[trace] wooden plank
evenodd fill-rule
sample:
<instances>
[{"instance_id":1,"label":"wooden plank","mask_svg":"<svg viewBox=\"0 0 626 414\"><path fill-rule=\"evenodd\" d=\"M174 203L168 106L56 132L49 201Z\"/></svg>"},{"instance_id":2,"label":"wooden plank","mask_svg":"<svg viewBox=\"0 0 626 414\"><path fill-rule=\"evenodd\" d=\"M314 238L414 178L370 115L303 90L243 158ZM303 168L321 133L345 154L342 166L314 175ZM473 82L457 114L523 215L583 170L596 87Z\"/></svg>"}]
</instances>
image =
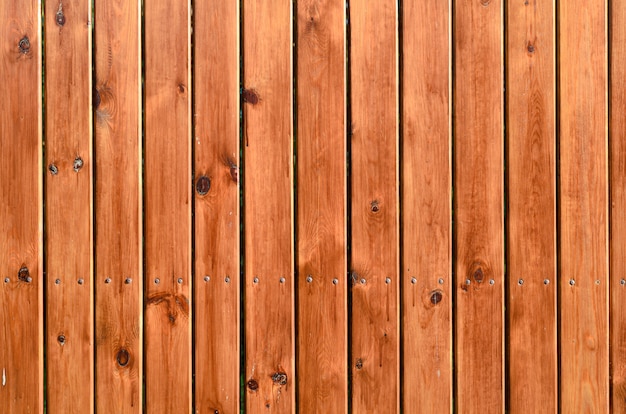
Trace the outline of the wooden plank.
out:
<instances>
[{"instance_id":1,"label":"wooden plank","mask_svg":"<svg viewBox=\"0 0 626 414\"><path fill-rule=\"evenodd\" d=\"M142 346L143 272L142 245L141 166L141 92L140 15L141 1L95 1L95 44L96 90L94 99L95 119L94 147L97 160L95 167L95 255L96 321L96 408L99 412L122 413L140 413L142 409Z\"/></svg>"},{"instance_id":2,"label":"wooden plank","mask_svg":"<svg viewBox=\"0 0 626 414\"><path fill-rule=\"evenodd\" d=\"M144 9L145 127L144 156L144 184L145 264L146 268L145 291L145 349L145 407L149 413L190 413L192 408L191 263L191 187L191 94L190 0L173 3L166 0L155 0L146 3Z\"/></svg>"},{"instance_id":3,"label":"wooden plank","mask_svg":"<svg viewBox=\"0 0 626 414\"><path fill-rule=\"evenodd\" d=\"M455 99L454 119L455 137L455 176L454 193L456 274L455 333L456 410L460 413L504 412L504 314L503 301L504 297L503 190L503 6L501 0L471 2L456 0L454 17L455 61L454 93Z\"/></svg>"},{"instance_id":4,"label":"wooden plank","mask_svg":"<svg viewBox=\"0 0 626 414\"><path fill-rule=\"evenodd\" d=\"M194 54L195 136L193 141L195 162L195 280L195 389L195 409L197 413L239 413L240 399L240 293L239 199L239 118L240 114L239 55L239 1L196 2L194 9Z\"/></svg>"},{"instance_id":5,"label":"wooden plank","mask_svg":"<svg viewBox=\"0 0 626 414\"><path fill-rule=\"evenodd\" d=\"M47 410L52 413L73 412L90 413L94 411L93 283L92 176L92 101L91 2L86 0L69 2L47 0L45 4L45 89L46 109L45 113L46 201L46 310Z\"/></svg>"},{"instance_id":6,"label":"wooden plank","mask_svg":"<svg viewBox=\"0 0 626 414\"><path fill-rule=\"evenodd\" d=\"M626 41L626 2L612 1L610 12L610 122L610 198L611 202L610 217L610 304L610 347L611 409L615 413L626 412L626 310L623 305L626 301L626 137L626 120L623 115L626 110L626 51L623 46Z\"/></svg>"},{"instance_id":7,"label":"wooden plank","mask_svg":"<svg viewBox=\"0 0 626 414\"><path fill-rule=\"evenodd\" d=\"M560 244L559 248L560 276L560 408L562 412L609 412L609 396L608 233L608 153L607 130L608 113L607 84L607 1L590 2L575 0L559 4L559 111L560 185L559 189L560 205Z\"/></svg>"},{"instance_id":8,"label":"wooden plank","mask_svg":"<svg viewBox=\"0 0 626 414\"><path fill-rule=\"evenodd\" d=\"M247 384L246 413L295 413L295 374L293 226L293 212L292 73L292 2L288 0L275 0L267 1L245 0L243 4L243 48L244 86L243 97L245 177L244 195L245 283L245 380Z\"/></svg>"},{"instance_id":9,"label":"wooden plank","mask_svg":"<svg viewBox=\"0 0 626 414\"><path fill-rule=\"evenodd\" d=\"M398 93L398 16L397 3L391 0L374 2L358 0L350 3L351 148L351 239L352 311L351 339L352 411L357 412L374 412L397 413L400 407L399 332L399 203L398 122L399 116Z\"/></svg>"},{"instance_id":10,"label":"wooden plank","mask_svg":"<svg viewBox=\"0 0 626 414\"><path fill-rule=\"evenodd\" d=\"M0 44L0 77L3 81L3 92L0 101L0 163L3 167L0 178L0 316L0 405L3 411L14 413L43 413L44 388L43 365L43 256L42 181L40 168L42 161L42 116L41 69L42 59L41 6L38 1L18 2L0 2Z\"/></svg>"},{"instance_id":11,"label":"wooden plank","mask_svg":"<svg viewBox=\"0 0 626 414\"><path fill-rule=\"evenodd\" d=\"M451 190L451 1L436 2L405 2L403 7L402 54L403 67L402 94L402 231L402 282L404 286L402 306L403 352L403 412L450 413L452 409L452 321Z\"/></svg>"},{"instance_id":12,"label":"wooden plank","mask_svg":"<svg viewBox=\"0 0 626 414\"><path fill-rule=\"evenodd\" d=\"M346 10L344 1L319 0L307 0L297 3L297 124L298 128L297 232L298 254L297 259L298 289L298 405L300 411L310 413L347 413L348 401L347 281L346 200L346 33L345 28Z\"/></svg>"},{"instance_id":13,"label":"wooden plank","mask_svg":"<svg viewBox=\"0 0 626 414\"><path fill-rule=\"evenodd\" d=\"M507 120L508 252L507 266L509 285L507 300L508 320L508 371L509 411L513 413L539 412L556 413L558 409L557 297L556 260L556 149L555 96L556 92L555 71L555 4L553 0L530 0L526 2L509 2L507 9Z\"/></svg>"}]
</instances>

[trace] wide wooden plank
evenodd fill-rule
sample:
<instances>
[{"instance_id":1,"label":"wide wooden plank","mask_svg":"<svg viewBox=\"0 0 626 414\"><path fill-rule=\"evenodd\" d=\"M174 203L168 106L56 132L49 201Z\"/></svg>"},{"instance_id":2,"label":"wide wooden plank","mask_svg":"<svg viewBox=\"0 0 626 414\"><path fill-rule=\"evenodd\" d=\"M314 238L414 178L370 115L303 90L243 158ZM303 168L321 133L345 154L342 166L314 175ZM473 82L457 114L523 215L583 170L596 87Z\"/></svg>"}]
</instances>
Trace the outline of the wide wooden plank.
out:
<instances>
[{"instance_id":1,"label":"wide wooden plank","mask_svg":"<svg viewBox=\"0 0 626 414\"><path fill-rule=\"evenodd\" d=\"M166 0L152 0L144 4L144 34L145 106L144 176L145 272L145 400L146 410L151 413L180 413L191 412L192 406L191 265L191 202L191 93L190 0L173 3Z\"/></svg>"},{"instance_id":2,"label":"wide wooden plank","mask_svg":"<svg viewBox=\"0 0 626 414\"><path fill-rule=\"evenodd\" d=\"M3 92L0 101L0 163L3 167L0 177L0 383L0 405L2 412L19 413L42 413L44 395L43 356L43 257L42 180L41 176L42 148L41 66L42 62L41 31L41 4L37 1L0 2L0 78L3 82Z\"/></svg>"},{"instance_id":3,"label":"wide wooden plank","mask_svg":"<svg viewBox=\"0 0 626 414\"><path fill-rule=\"evenodd\" d=\"M94 411L93 286L92 175L92 97L91 2L86 0L63 2L48 0L45 4L45 97L46 101L45 130L46 185L45 189L46 261L46 328L47 410L51 413L77 412L89 413Z\"/></svg>"},{"instance_id":4,"label":"wide wooden plank","mask_svg":"<svg viewBox=\"0 0 626 414\"><path fill-rule=\"evenodd\" d=\"M239 1L196 2L194 9L194 58L195 66L194 87L195 105L194 112L195 136L193 140L195 163L195 263L195 351L195 413L239 413L240 396L240 320L239 175L239 113L240 109L239 60Z\"/></svg>"},{"instance_id":5,"label":"wide wooden plank","mask_svg":"<svg viewBox=\"0 0 626 414\"><path fill-rule=\"evenodd\" d=\"M243 65L244 69L243 114L244 123L243 130L245 169L244 201L245 275L245 351L246 413L291 413L295 411L294 263L293 222L292 63L292 2L288 0L271 0L267 1L245 0L243 4Z\"/></svg>"},{"instance_id":6,"label":"wide wooden plank","mask_svg":"<svg viewBox=\"0 0 626 414\"><path fill-rule=\"evenodd\" d=\"M435 2L405 2L403 8L402 55L403 59L402 100L402 228L403 232L402 251L402 278L403 290L402 313L403 345L403 393L402 406L404 412L435 413L450 413L452 408L452 322L451 187L451 1Z\"/></svg>"},{"instance_id":7,"label":"wide wooden plank","mask_svg":"<svg viewBox=\"0 0 626 414\"><path fill-rule=\"evenodd\" d=\"M454 163L455 181L454 185L455 261L455 338L456 410L460 413L504 412L504 306L503 183L504 179L503 138L503 5L501 0L468 1L456 0L454 18L455 59L454 94L455 98L454 121L455 134Z\"/></svg>"},{"instance_id":8,"label":"wide wooden plank","mask_svg":"<svg viewBox=\"0 0 626 414\"><path fill-rule=\"evenodd\" d=\"M560 132L559 136L560 180L559 192L560 202L559 228L560 278L560 408L562 412L609 412L609 320L608 285L609 281L608 250L608 161L607 124L608 117L607 5L605 0L591 2L574 0L559 3L559 118Z\"/></svg>"},{"instance_id":9,"label":"wide wooden plank","mask_svg":"<svg viewBox=\"0 0 626 414\"><path fill-rule=\"evenodd\" d=\"M345 2L333 0L306 0L297 3L297 124L298 128L297 181L297 239L298 309L298 404L300 412L313 413L347 413L348 401L347 281L346 204L346 59Z\"/></svg>"},{"instance_id":10,"label":"wide wooden plank","mask_svg":"<svg viewBox=\"0 0 626 414\"><path fill-rule=\"evenodd\" d=\"M626 309L623 305L626 301L626 120L623 115L626 111L626 50L623 46L626 42L626 2L612 1L610 15L610 131L610 198L611 202L610 217L610 304L610 325L611 407L614 413L626 412Z\"/></svg>"},{"instance_id":11,"label":"wide wooden plank","mask_svg":"<svg viewBox=\"0 0 626 414\"><path fill-rule=\"evenodd\" d=\"M397 2L389 0L373 2L366 0L355 0L350 5L351 146L351 255L352 311L351 339L352 411L357 412L375 412L398 413L400 404L399 303L399 205L398 120L399 116L398 93L398 15Z\"/></svg>"},{"instance_id":12,"label":"wide wooden plank","mask_svg":"<svg viewBox=\"0 0 626 414\"><path fill-rule=\"evenodd\" d=\"M95 1L95 57L94 146L97 161L95 165L95 243L96 337L96 408L99 412L120 413L140 413L142 409L142 360L143 262L142 255L141 156L141 92L140 15L141 1Z\"/></svg>"},{"instance_id":13,"label":"wide wooden plank","mask_svg":"<svg viewBox=\"0 0 626 414\"><path fill-rule=\"evenodd\" d=\"M556 149L555 96L556 92L555 73L555 4L553 0L529 0L528 2L510 1L507 8L507 164L508 208L507 265L509 285L507 300L508 320L508 369L509 411L513 413L539 412L556 414L558 407L557 300L556 260Z\"/></svg>"}]
</instances>

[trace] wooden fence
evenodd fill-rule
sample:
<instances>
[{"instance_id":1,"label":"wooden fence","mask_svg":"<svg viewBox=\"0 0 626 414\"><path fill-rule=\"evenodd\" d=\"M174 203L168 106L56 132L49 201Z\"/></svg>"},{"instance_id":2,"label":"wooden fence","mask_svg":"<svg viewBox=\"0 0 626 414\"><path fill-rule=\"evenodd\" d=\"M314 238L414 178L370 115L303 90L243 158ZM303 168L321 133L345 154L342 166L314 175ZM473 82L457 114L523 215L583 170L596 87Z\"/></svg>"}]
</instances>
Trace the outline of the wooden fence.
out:
<instances>
[{"instance_id":1,"label":"wooden fence","mask_svg":"<svg viewBox=\"0 0 626 414\"><path fill-rule=\"evenodd\" d=\"M196 0L100 0L0 1L0 411L4 413L253 413L587 413L626 412L626 15L626 2L615 0L332 0Z\"/></svg>"}]
</instances>

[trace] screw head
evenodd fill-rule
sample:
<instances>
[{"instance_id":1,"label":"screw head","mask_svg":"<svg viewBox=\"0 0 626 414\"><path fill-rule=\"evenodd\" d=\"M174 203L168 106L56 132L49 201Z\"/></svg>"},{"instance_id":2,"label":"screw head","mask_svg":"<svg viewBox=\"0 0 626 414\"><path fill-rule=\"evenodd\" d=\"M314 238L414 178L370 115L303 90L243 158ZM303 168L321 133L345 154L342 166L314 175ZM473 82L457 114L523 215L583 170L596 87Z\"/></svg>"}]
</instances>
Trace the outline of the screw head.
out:
<instances>
[{"instance_id":1,"label":"screw head","mask_svg":"<svg viewBox=\"0 0 626 414\"><path fill-rule=\"evenodd\" d=\"M520 285L520 286L524 284L524 280L523 279L519 279L518 281L518 285Z\"/></svg>"},{"instance_id":2,"label":"screw head","mask_svg":"<svg viewBox=\"0 0 626 414\"><path fill-rule=\"evenodd\" d=\"M5 284L6 283L9 283L10 281L10 280L8 277L4 279Z\"/></svg>"},{"instance_id":3,"label":"screw head","mask_svg":"<svg viewBox=\"0 0 626 414\"><path fill-rule=\"evenodd\" d=\"M203 280L206 282L209 282L210 280L210 276L206 275L208 276L205 276Z\"/></svg>"},{"instance_id":4,"label":"screw head","mask_svg":"<svg viewBox=\"0 0 626 414\"><path fill-rule=\"evenodd\" d=\"M259 283L259 279L258 277L254 277L253 282L253 283L257 284Z\"/></svg>"},{"instance_id":5,"label":"screw head","mask_svg":"<svg viewBox=\"0 0 626 414\"><path fill-rule=\"evenodd\" d=\"M79 279L77 280L79 281L77 281L79 285L83 285L84 284L84 280L81 278Z\"/></svg>"},{"instance_id":6,"label":"screw head","mask_svg":"<svg viewBox=\"0 0 626 414\"><path fill-rule=\"evenodd\" d=\"M599 279L595 281L595 283L596 285L600 285L601 281Z\"/></svg>"},{"instance_id":7,"label":"screw head","mask_svg":"<svg viewBox=\"0 0 626 414\"><path fill-rule=\"evenodd\" d=\"M178 284L182 284L183 283L183 279L182 278L178 278L177 281Z\"/></svg>"},{"instance_id":8,"label":"screw head","mask_svg":"<svg viewBox=\"0 0 626 414\"><path fill-rule=\"evenodd\" d=\"M489 280L490 285L494 285L495 284L495 280L494 279L490 279L490 282Z\"/></svg>"},{"instance_id":9,"label":"screw head","mask_svg":"<svg viewBox=\"0 0 626 414\"><path fill-rule=\"evenodd\" d=\"M281 284L285 283L285 278L283 277L282 276L279 280L279 281Z\"/></svg>"},{"instance_id":10,"label":"screw head","mask_svg":"<svg viewBox=\"0 0 626 414\"><path fill-rule=\"evenodd\" d=\"M550 281L549 279L544 279L543 283L545 284L543 285L547 285L551 282Z\"/></svg>"},{"instance_id":11,"label":"screw head","mask_svg":"<svg viewBox=\"0 0 626 414\"><path fill-rule=\"evenodd\" d=\"M160 279L159 278L155 278L154 281L155 284L159 284L160 283Z\"/></svg>"},{"instance_id":12,"label":"screw head","mask_svg":"<svg viewBox=\"0 0 626 414\"><path fill-rule=\"evenodd\" d=\"M367 279L363 278L361 280L360 278L360 282L362 285L366 284L366 280Z\"/></svg>"},{"instance_id":13,"label":"screw head","mask_svg":"<svg viewBox=\"0 0 626 414\"><path fill-rule=\"evenodd\" d=\"M626 281L625 279L621 279L620 282L620 283L622 286L626 285Z\"/></svg>"},{"instance_id":14,"label":"screw head","mask_svg":"<svg viewBox=\"0 0 626 414\"><path fill-rule=\"evenodd\" d=\"M224 280L225 280L225 283L230 283L230 279L227 275Z\"/></svg>"},{"instance_id":15,"label":"screw head","mask_svg":"<svg viewBox=\"0 0 626 414\"><path fill-rule=\"evenodd\" d=\"M443 278L439 278L438 281L438 283L442 285L444 284L444 280Z\"/></svg>"},{"instance_id":16,"label":"screw head","mask_svg":"<svg viewBox=\"0 0 626 414\"><path fill-rule=\"evenodd\" d=\"M58 173L58 167L54 164L50 164L48 168L48 169L52 176L53 175L57 175Z\"/></svg>"},{"instance_id":17,"label":"screw head","mask_svg":"<svg viewBox=\"0 0 626 414\"><path fill-rule=\"evenodd\" d=\"M387 277L385 280L385 282L386 284L390 284L391 282L391 278Z\"/></svg>"},{"instance_id":18,"label":"screw head","mask_svg":"<svg viewBox=\"0 0 626 414\"><path fill-rule=\"evenodd\" d=\"M55 282L56 285L59 285L61 283L60 279L56 279Z\"/></svg>"},{"instance_id":19,"label":"screw head","mask_svg":"<svg viewBox=\"0 0 626 414\"><path fill-rule=\"evenodd\" d=\"M310 275L308 275L306 279L307 283L311 283L313 280L312 276Z\"/></svg>"},{"instance_id":20,"label":"screw head","mask_svg":"<svg viewBox=\"0 0 626 414\"><path fill-rule=\"evenodd\" d=\"M333 285L337 285L338 283L338 278L337 280L336 278L332 280Z\"/></svg>"},{"instance_id":21,"label":"screw head","mask_svg":"<svg viewBox=\"0 0 626 414\"><path fill-rule=\"evenodd\" d=\"M132 283L132 279L130 278L126 278L125 280L125 284L129 284Z\"/></svg>"},{"instance_id":22,"label":"screw head","mask_svg":"<svg viewBox=\"0 0 626 414\"><path fill-rule=\"evenodd\" d=\"M106 278L104 282L106 283L104 284L109 284L111 283L111 279L110 278Z\"/></svg>"},{"instance_id":23,"label":"screw head","mask_svg":"<svg viewBox=\"0 0 626 414\"><path fill-rule=\"evenodd\" d=\"M575 280L571 279L570 278L569 285L574 286L575 284Z\"/></svg>"},{"instance_id":24,"label":"screw head","mask_svg":"<svg viewBox=\"0 0 626 414\"><path fill-rule=\"evenodd\" d=\"M411 277L411 282L412 284L416 284L417 280L417 279L413 277L412 279Z\"/></svg>"},{"instance_id":25,"label":"screw head","mask_svg":"<svg viewBox=\"0 0 626 414\"><path fill-rule=\"evenodd\" d=\"M465 283L467 284L465 285L469 285L471 283L470 279L466 279Z\"/></svg>"}]
</instances>

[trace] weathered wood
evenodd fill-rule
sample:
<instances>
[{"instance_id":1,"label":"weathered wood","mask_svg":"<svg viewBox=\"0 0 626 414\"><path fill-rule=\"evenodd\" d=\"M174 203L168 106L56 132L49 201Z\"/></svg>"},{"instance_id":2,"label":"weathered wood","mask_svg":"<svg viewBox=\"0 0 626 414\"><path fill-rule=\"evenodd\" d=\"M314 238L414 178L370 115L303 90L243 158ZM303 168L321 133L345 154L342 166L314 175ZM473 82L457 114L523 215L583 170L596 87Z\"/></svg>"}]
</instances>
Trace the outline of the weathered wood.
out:
<instances>
[{"instance_id":1,"label":"weathered wood","mask_svg":"<svg viewBox=\"0 0 626 414\"><path fill-rule=\"evenodd\" d=\"M626 120L624 116L626 109L626 49L622 46L626 45L626 2L611 1L610 32L610 135L610 198L611 202L610 215L610 293L610 337L611 353L610 357L611 377L611 408L614 413L626 412L626 309L624 305L626 301L626 143Z\"/></svg>"},{"instance_id":2,"label":"weathered wood","mask_svg":"<svg viewBox=\"0 0 626 414\"><path fill-rule=\"evenodd\" d=\"M151 413L191 413L192 405L191 267L191 196L191 93L190 0L172 3L166 0L154 0L146 3L144 8L145 126L145 168L144 172L145 256L146 275L145 284L145 409Z\"/></svg>"},{"instance_id":3,"label":"weathered wood","mask_svg":"<svg viewBox=\"0 0 626 414\"><path fill-rule=\"evenodd\" d=\"M556 258L556 211L555 106L555 5L553 0L529 0L528 2L510 1L507 10L507 162L508 210L507 231L508 256L507 265L509 285L508 294L508 349L509 411L513 413L539 412L556 413L558 409L557 299Z\"/></svg>"},{"instance_id":4,"label":"weathered wood","mask_svg":"<svg viewBox=\"0 0 626 414\"><path fill-rule=\"evenodd\" d=\"M454 95L455 161L454 208L456 268L455 336L456 410L460 413L504 412L504 307L503 180L503 6L501 0L467 2L463 0L456 0L454 20L455 58Z\"/></svg>"},{"instance_id":5,"label":"weathered wood","mask_svg":"<svg viewBox=\"0 0 626 414\"><path fill-rule=\"evenodd\" d=\"M43 351L43 259L42 178L41 174L42 154L42 115L41 70L42 64L41 37L41 4L36 1L0 2L0 75L3 91L0 101L0 163L3 167L0 178L0 408L5 413L43 413L44 398Z\"/></svg>"},{"instance_id":6,"label":"weathered wood","mask_svg":"<svg viewBox=\"0 0 626 414\"><path fill-rule=\"evenodd\" d=\"M590 2L575 0L559 3L559 105L560 213L559 217L560 241L559 251L560 273L560 408L562 412L609 412L609 315L608 290L609 286L608 245L608 156L607 133L608 109L607 90L607 1Z\"/></svg>"},{"instance_id":7,"label":"weathered wood","mask_svg":"<svg viewBox=\"0 0 626 414\"><path fill-rule=\"evenodd\" d=\"M194 9L194 59L195 65L194 88L195 104L194 113L195 135L193 142L195 162L195 239L195 326L195 413L239 413L240 395L240 329L239 166L239 112L240 108L239 63L239 1L196 2ZM208 179L210 184L206 193L202 183Z\"/></svg>"},{"instance_id":8,"label":"weathered wood","mask_svg":"<svg viewBox=\"0 0 626 414\"><path fill-rule=\"evenodd\" d=\"M437 2L405 2L403 7L402 56L403 65L402 96L402 225L403 232L402 253L402 274L403 294L402 313L403 347L403 412L436 413L450 413L452 408L452 317L451 194L451 1Z\"/></svg>"},{"instance_id":9,"label":"weathered wood","mask_svg":"<svg viewBox=\"0 0 626 414\"><path fill-rule=\"evenodd\" d=\"M400 407L399 332L399 210L398 120L399 116L398 93L398 16L397 3L391 0L376 2L357 0L350 3L351 144L351 239L352 311L351 339L352 411L357 412L374 412L397 413Z\"/></svg>"},{"instance_id":10,"label":"weathered wood","mask_svg":"<svg viewBox=\"0 0 626 414\"><path fill-rule=\"evenodd\" d=\"M347 281L346 186L346 67L345 2L333 0L306 0L297 3L297 80L298 170L297 179L298 307L298 402L300 411L308 413L347 413L348 401Z\"/></svg>"},{"instance_id":11,"label":"weathered wood","mask_svg":"<svg viewBox=\"0 0 626 414\"><path fill-rule=\"evenodd\" d=\"M244 206L245 252L245 351L246 413L295 413L295 377L293 216L292 69L292 2L288 0L275 0L267 1L245 0L243 4L243 55L244 77L243 106L243 131L245 166Z\"/></svg>"},{"instance_id":12,"label":"weathered wood","mask_svg":"<svg viewBox=\"0 0 626 414\"><path fill-rule=\"evenodd\" d=\"M92 85L91 2L86 0L67 2L47 0L45 4L45 97L46 101L45 130L46 185L45 189L46 261L46 346L47 410L51 413L77 412L90 413L94 411L93 261L92 186Z\"/></svg>"},{"instance_id":13,"label":"weathered wood","mask_svg":"<svg viewBox=\"0 0 626 414\"><path fill-rule=\"evenodd\" d=\"M140 21L141 1L95 1L94 48L95 52L94 145L97 161L95 165L95 235L96 345L96 408L98 412L117 413L142 413L142 385L143 345L142 336L143 290L141 170L142 151Z\"/></svg>"}]
</instances>

